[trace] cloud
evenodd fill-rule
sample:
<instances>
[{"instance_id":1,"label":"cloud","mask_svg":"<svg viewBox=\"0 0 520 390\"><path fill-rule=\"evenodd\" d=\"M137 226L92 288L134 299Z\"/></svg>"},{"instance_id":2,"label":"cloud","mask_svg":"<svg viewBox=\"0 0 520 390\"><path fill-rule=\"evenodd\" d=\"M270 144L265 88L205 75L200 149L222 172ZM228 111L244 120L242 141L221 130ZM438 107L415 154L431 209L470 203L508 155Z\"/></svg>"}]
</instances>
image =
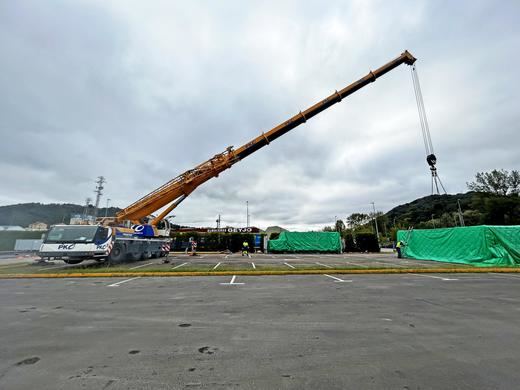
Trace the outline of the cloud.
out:
<instances>
[{"instance_id":1,"label":"cloud","mask_svg":"<svg viewBox=\"0 0 520 390\"><path fill-rule=\"evenodd\" d=\"M44 4L5 1L0 7L0 49L4 56L0 69L0 204L31 201L80 203L93 192L95 176L104 175L108 181L105 192L114 205L124 207L170 179L232 145L237 147L408 49L419 58L418 67L441 178L450 193L461 192L477 171L499 168L518 169L518 77L515 66L520 35L514 19L520 8L515 2L503 2L499 8L491 3L343 1L321 2L227 2L223 3L158 1L152 3L117 1L55 1ZM275 224L296 228L316 228L354 212L367 212L373 200L381 211L430 193L430 181L408 67L402 66L299 127L197 189L175 212L177 223L212 225L220 212L224 224L245 225L245 202L249 200L252 223L264 227Z\"/></svg>"}]
</instances>

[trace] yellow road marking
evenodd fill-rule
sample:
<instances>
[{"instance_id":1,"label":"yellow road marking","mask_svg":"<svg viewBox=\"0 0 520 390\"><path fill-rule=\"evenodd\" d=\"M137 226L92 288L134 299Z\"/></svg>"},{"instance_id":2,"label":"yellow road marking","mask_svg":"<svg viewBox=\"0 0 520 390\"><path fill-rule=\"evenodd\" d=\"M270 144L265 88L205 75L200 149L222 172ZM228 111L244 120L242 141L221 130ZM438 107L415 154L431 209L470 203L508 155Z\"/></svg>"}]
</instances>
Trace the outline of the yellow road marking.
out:
<instances>
[{"instance_id":1,"label":"yellow road marking","mask_svg":"<svg viewBox=\"0 0 520 390\"><path fill-rule=\"evenodd\" d=\"M62 273L54 274L50 273L34 274L0 274L0 279L41 278L93 278L126 277L138 276L147 277L163 277L186 276L223 276L244 275L251 276L274 275L304 275L323 274L323 270L313 269L304 270L294 269L296 270L278 270L268 271L264 270L224 271L197 271L175 272L169 271L159 272L155 271L121 272L99 272L77 273ZM416 269L392 268L370 269L328 269L327 274L401 274L454 273L520 273L520 267L518 268L426 268Z\"/></svg>"}]
</instances>

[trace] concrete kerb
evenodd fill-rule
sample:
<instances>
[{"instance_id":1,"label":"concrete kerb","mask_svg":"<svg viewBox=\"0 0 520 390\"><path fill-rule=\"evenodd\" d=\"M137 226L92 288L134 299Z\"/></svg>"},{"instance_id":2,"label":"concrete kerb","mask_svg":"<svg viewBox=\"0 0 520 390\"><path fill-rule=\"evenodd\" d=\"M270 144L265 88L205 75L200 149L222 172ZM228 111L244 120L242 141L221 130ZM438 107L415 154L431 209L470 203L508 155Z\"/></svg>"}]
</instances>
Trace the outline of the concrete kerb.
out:
<instances>
[{"instance_id":1,"label":"concrete kerb","mask_svg":"<svg viewBox=\"0 0 520 390\"><path fill-rule=\"evenodd\" d=\"M411 269L398 268L376 269L334 269L290 270L268 271L200 271L184 272L180 271L176 272L169 271L161 272L154 271L124 272L108 272L98 273L94 272L84 273L26 274L0 274L0 279L20 279L43 278L104 278L127 277L178 277L201 276L265 276L288 275L310 275L327 273L328 274L416 274L439 273L520 273L520 267L516 268L443 268Z\"/></svg>"}]
</instances>

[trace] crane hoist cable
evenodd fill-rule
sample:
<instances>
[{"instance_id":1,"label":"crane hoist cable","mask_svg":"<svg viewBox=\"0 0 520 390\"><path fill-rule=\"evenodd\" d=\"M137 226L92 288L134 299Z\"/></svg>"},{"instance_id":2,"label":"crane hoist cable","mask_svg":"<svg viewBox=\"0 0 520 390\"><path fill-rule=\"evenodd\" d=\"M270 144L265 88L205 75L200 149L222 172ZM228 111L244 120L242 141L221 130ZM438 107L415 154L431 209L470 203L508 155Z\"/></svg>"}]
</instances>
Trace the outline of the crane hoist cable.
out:
<instances>
[{"instance_id":1,"label":"crane hoist cable","mask_svg":"<svg viewBox=\"0 0 520 390\"><path fill-rule=\"evenodd\" d=\"M426 154L426 160L430 168L432 180L431 183L432 196L435 192L440 195L439 185L442 189L444 194L448 194L438 174L436 166L437 159L435 155L426 114L426 112L417 70L415 63L411 67L411 75L419 116L421 126L421 130ZM434 193L434 185L436 190Z\"/></svg>"}]
</instances>

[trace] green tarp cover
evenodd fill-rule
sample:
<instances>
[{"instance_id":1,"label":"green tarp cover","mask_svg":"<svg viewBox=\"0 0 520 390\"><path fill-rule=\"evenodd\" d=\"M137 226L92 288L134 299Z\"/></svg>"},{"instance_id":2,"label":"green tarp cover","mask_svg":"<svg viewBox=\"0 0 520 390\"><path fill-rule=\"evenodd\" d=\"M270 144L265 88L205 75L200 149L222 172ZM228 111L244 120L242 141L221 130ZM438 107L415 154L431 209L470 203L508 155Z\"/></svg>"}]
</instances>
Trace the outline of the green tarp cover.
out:
<instances>
[{"instance_id":1,"label":"green tarp cover","mask_svg":"<svg viewBox=\"0 0 520 390\"><path fill-rule=\"evenodd\" d=\"M341 253L341 240L339 232L281 232L278 239L268 241L268 252L330 252Z\"/></svg>"},{"instance_id":2,"label":"green tarp cover","mask_svg":"<svg viewBox=\"0 0 520 390\"><path fill-rule=\"evenodd\" d=\"M470 227L443 228L439 229L422 229L405 231L401 230L397 232L397 239L405 244L403 252L404 257L415 259L440 261L467 264L478 266L515 266L520 265L520 226L474 226Z\"/></svg>"}]
</instances>

